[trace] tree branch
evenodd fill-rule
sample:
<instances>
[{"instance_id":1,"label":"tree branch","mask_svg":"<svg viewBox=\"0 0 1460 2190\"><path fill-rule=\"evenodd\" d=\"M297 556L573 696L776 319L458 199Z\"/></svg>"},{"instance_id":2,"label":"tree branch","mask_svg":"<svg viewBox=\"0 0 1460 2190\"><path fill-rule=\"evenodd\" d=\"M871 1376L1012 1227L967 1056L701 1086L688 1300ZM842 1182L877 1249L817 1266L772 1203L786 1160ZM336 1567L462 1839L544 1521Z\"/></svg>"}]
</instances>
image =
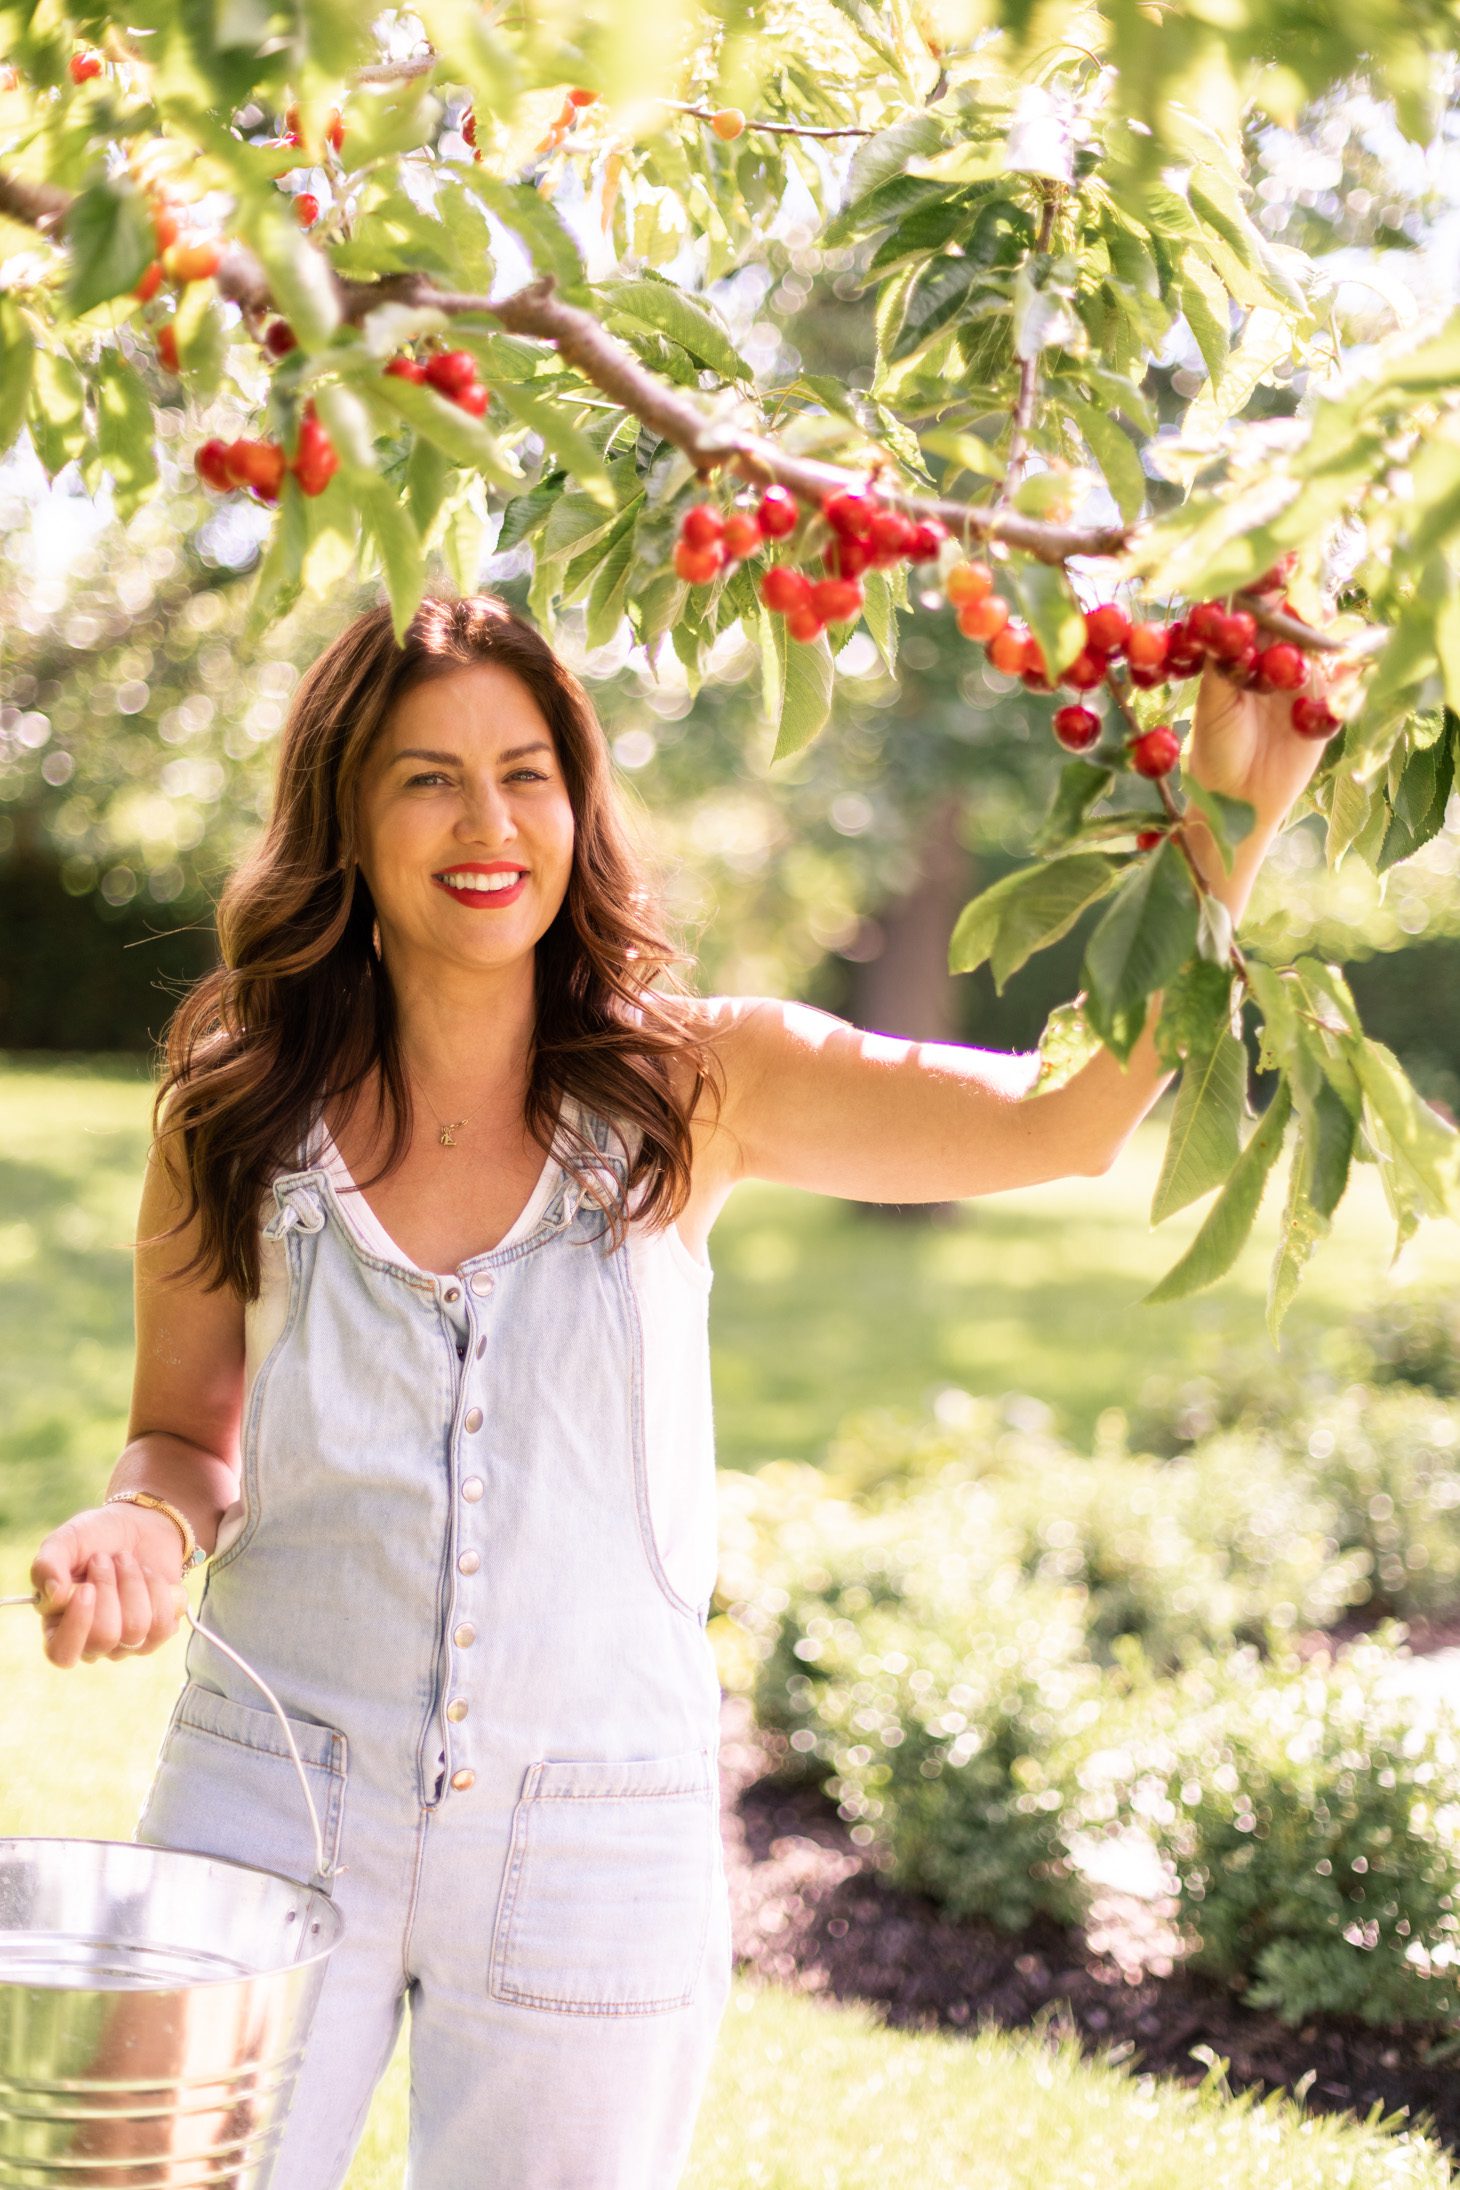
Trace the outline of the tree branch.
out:
<instances>
[{"instance_id":1,"label":"tree branch","mask_svg":"<svg viewBox=\"0 0 1460 2190\"><path fill-rule=\"evenodd\" d=\"M769 438L706 412L699 402L657 378L589 312L557 295L552 278L546 276L499 300L440 289L424 274L408 273L365 282L332 275L344 322L357 324L379 305L393 303L440 311L450 317L484 316L507 330L546 342L600 390L686 453L703 479L725 469L756 483L779 483L805 500L818 503L833 491L861 483L862 472L790 454ZM1128 526L1081 527L1051 524L1012 512L880 488L883 502L914 517L938 516L962 541L993 539L1052 564L1074 557L1117 554L1131 536ZM275 304L264 269L246 245L225 241L214 278L218 290L248 313L259 313ZM51 186L23 182L0 173L0 210L47 231L63 228L70 197Z\"/></svg>"},{"instance_id":2,"label":"tree branch","mask_svg":"<svg viewBox=\"0 0 1460 2190\"><path fill-rule=\"evenodd\" d=\"M1016 399L1012 409L1009 451L995 506L1002 510L1023 471L1039 378L1039 351L1035 355L1020 360ZM1042 202L1040 224L1030 259L1047 256L1060 196L1058 185L1047 182L1042 185Z\"/></svg>"}]
</instances>

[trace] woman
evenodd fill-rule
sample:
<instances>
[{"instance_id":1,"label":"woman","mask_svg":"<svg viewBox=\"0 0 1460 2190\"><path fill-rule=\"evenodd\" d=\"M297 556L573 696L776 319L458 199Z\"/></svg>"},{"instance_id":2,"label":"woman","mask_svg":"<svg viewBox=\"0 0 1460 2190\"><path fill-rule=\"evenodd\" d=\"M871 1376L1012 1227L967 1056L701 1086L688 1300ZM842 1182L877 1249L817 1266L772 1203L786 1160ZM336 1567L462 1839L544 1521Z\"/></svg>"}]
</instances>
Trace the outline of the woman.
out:
<instances>
[{"instance_id":1,"label":"woman","mask_svg":"<svg viewBox=\"0 0 1460 2190\"><path fill-rule=\"evenodd\" d=\"M328 2190L342 2181L411 1995L411 2182L430 2190L491 2178L519 2189L664 2190L682 2170L732 1972L715 1777L719 1690L705 1626L715 1574L706 1241L734 1183L750 1175L862 1201L941 1201L1105 1169L1166 1082L1147 1031L1126 1070L1104 1051L1063 1088L1021 1101L1033 1060L864 1034L821 1011L771 1000L697 999L683 989L622 826L603 735L581 686L528 624L488 597L426 600L397 647L387 604L359 616L300 682L283 739L273 820L220 904L223 966L186 997L172 1023L138 1231L136 1396L110 1496L47 1536L32 1565L53 1665L157 1649L178 1625L180 1551L210 1558L202 1616L278 1694L311 1778L346 1936L328 1963L273 2190ZM196 1635L136 1837L311 1877L314 1839L277 1721L234 1663ZM1243 695L1206 673L1188 766L1212 787L1253 800L1259 820L1229 877L1199 826L1192 850L1232 914L1322 749L1288 730L1286 700Z\"/></svg>"}]
</instances>

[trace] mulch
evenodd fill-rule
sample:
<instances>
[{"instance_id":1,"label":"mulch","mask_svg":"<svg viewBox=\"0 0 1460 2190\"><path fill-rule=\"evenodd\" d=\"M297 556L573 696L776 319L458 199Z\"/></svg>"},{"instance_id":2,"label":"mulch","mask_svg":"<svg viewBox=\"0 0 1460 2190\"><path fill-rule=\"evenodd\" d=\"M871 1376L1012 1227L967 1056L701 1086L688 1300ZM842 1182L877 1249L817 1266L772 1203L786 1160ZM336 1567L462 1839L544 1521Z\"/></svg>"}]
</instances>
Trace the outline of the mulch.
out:
<instances>
[{"instance_id":1,"label":"mulch","mask_svg":"<svg viewBox=\"0 0 1460 2190\"><path fill-rule=\"evenodd\" d=\"M1229 2089L1290 2090L1312 2072L1303 2103L1311 2110L1367 2115L1375 2100L1460 2154L1460 2078L1455 2057L1424 2059L1448 2034L1333 2017L1289 2029L1273 2013L1246 2008L1230 1992L1181 1968L1173 1904L1111 1889L1097 1889L1086 1927L1067 1931L1044 1919L1013 1935L984 1919L951 1920L930 1899L890 1885L817 1787L777 1781L777 1740L755 1726L743 1698L727 1695L722 1706L722 1823L737 1966L784 1988L873 2005L889 2027L973 2031L986 2024L1013 2031L1040 2023L1052 2034L1069 2031L1087 2054L1120 2060L1128 2069L1198 2084L1210 2066L1192 2050L1206 2047L1226 2062Z\"/></svg>"}]
</instances>

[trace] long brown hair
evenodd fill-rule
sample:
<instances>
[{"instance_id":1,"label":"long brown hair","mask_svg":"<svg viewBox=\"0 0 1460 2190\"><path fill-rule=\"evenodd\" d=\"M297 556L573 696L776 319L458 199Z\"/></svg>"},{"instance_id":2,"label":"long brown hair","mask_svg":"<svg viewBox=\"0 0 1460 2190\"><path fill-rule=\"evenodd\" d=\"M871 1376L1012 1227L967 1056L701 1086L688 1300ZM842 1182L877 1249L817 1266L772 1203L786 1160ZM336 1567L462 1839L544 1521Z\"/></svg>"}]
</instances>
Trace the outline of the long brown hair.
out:
<instances>
[{"instance_id":1,"label":"long brown hair","mask_svg":"<svg viewBox=\"0 0 1460 2190\"><path fill-rule=\"evenodd\" d=\"M272 1177L295 1168L316 1109L379 1071L378 1093L391 1132L378 1180L401 1159L410 1138L411 1106L390 982L371 942L376 908L354 857L358 788L365 759L396 703L417 686L484 661L510 669L531 693L551 728L576 821L571 871L563 906L536 947L537 1015L524 1120L546 1152L565 1094L642 1134L622 1195L606 1204L591 1145L563 1119L563 1160L622 1241L630 1198L647 1223L669 1224L690 1194L690 1118L705 1083L722 1099L718 1062L689 1021L648 984L666 980L671 996L691 994L669 968L687 957L669 943L643 858L630 840L597 713L580 683L536 630L495 595L424 599L397 645L388 600L358 615L300 679L281 738L272 815L260 843L227 880L217 911L221 965L186 992L169 1021L152 1127L188 1202L166 1239L199 1219L199 1246L181 1274L205 1271L208 1292L230 1282L247 1301L260 1292L259 1214ZM669 1066L682 1055L696 1067L692 1091L678 1096Z\"/></svg>"}]
</instances>

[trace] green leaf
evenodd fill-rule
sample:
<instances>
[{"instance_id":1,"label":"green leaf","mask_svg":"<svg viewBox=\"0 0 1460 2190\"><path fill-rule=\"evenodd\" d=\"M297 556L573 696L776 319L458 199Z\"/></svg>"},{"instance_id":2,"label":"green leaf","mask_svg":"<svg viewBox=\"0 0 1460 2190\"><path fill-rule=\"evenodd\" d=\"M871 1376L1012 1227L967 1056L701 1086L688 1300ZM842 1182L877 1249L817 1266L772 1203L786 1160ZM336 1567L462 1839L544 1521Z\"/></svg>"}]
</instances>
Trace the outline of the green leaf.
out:
<instances>
[{"instance_id":1,"label":"green leaf","mask_svg":"<svg viewBox=\"0 0 1460 2190\"><path fill-rule=\"evenodd\" d=\"M385 375L370 384L372 398L395 411L463 468L479 473L493 485L510 491L524 485L524 475L514 460L482 424L428 386Z\"/></svg>"},{"instance_id":2,"label":"green leaf","mask_svg":"<svg viewBox=\"0 0 1460 2190\"><path fill-rule=\"evenodd\" d=\"M1162 992L1162 1006L1152 1035L1159 1060L1169 1069L1176 1069L1186 1057L1210 1050L1223 1027L1232 1025L1233 967L1192 956L1169 981Z\"/></svg>"},{"instance_id":3,"label":"green leaf","mask_svg":"<svg viewBox=\"0 0 1460 2190\"><path fill-rule=\"evenodd\" d=\"M1376 864L1379 873L1407 858L1442 831L1455 778L1457 733L1460 729L1460 717L1449 716L1446 732L1432 745L1409 754L1391 804L1391 813Z\"/></svg>"},{"instance_id":4,"label":"green leaf","mask_svg":"<svg viewBox=\"0 0 1460 2190\"><path fill-rule=\"evenodd\" d=\"M787 647L790 643L787 637L784 618L762 611L758 625L762 673L762 706L767 721L779 722L784 702Z\"/></svg>"},{"instance_id":5,"label":"green leaf","mask_svg":"<svg viewBox=\"0 0 1460 2190\"><path fill-rule=\"evenodd\" d=\"M66 215L64 234L71 258L63 305L69 317L79 317L96 305L131 293L156 253L155 237L144 196L125 178L95 180L74 199Z\"/></svg>"},{"instance_id":6,"label":"green leaf","mask_svg":"<svg viewBox=\"0 0 1460 2190\"><path fill-rule=\"evenodd\" d=\"M1085 1019L1082 1003L1077 999L1054 1007L1048 1016L1037 1046L1040 1063L1038 1075L1028 1094L1043 1093L1064 1085L1097 1054L1101 1046L1100 1039Z\"/></svg>"},{"instance_id":7,"label":"green leaf","mask_svg":"<svg viewBox=\"0 0 1460 2190\"><path fill-rule=\"evenodd\" d=\"M23 426L30 395L36 344L27 321L12 298L0 293L0 455L9 449Z\"/></svg>"},{"instance_id":8,"label":"green leaf","mask_svg":"<svg viewBox=\"0 0 1460 2190\"><path fill-rule=\"evenodd\" d=\"M97 459L112 474L117 515L124 523L157 491L159 477L154 438L153 412L150 398L137 372L116 349L108 348L100 352L96 367Z\"/></svg>"},{"instance_id":9,"label":"green leaf","mask_svg":"<svg viewBox=\"0 0 1460 2190\"><path fill-rule=\"evenodd\" d=\"M905 293L906 300L897 332L888 352L890 362L896 363L910 358L952 321L962 315L970 297L984 289L987 279L983 269L966 257L945 257L914 269L914 276ZM995 310L1006 309L1002 299L984 299Z\"/></svg>"},{"instance_id":10,"label":"green leaf","mask_svg":"<svg viewBox=\"0 0 1460 2190\"><path fill-rule=\"evenodd\" d=\"M909 159L933 157L947 142L947 124L929 113L919 111L906 114L859 145L848 168L842 218L847 210L893 178L905 179Z\"/></svg>"},{"instance_id":11,"label":"green leaf","mask_svg":"<svg viewBox=\"0 0 1460 2190\"><path fill-rule=\"evenodd\" d=\"M1245 1048L1224 1022L1209 1050L1189 1055L1182 1074L1167 1139L1162 1169L1152 1202L1151 1223L1158 1224L1228 1178L1240 1152L1240 1123L1246 1108L1247 1060Z\"/></svg>"},{"instance_id":12,"label":"green leaf","mask_svg":"<svg viewBox=\"0 0 1460 2190\"><path fill-rule=\"evenodd\" d=\"M361 479L368 485L380 478L380 462L376 451L371 416L366 404L347 386L340 382L319 386L314 398L319 419L327 431L340 461L341 476Z\"/></svg>"},{"instance_id":13,"label":"green leaf","mask_svg":"<svg viewBox=\"0 0 1460 2190\"><path fill-rule=\"evenodd\" d=\"M606 645L613 639L622 621L629 577L633 566L636 541L637 509L630 509L620 529L613 534L603 555L589 595L585 636L590 649Z\"/></svg>"},{"instance_id":14,"label":"green leaf","mask_svg":"<svg viewBox=\"0 0 1460 2190\"><path fill-rule=\"evenodd\" d=\"M1154 1305L1186 1297L1218 1280L1232 1267L1251 1232L1271 1170L1279 1152L1293 1104L1288 1081L1281 1078L1262 1117L1237 1160L1227 1182L1187 1250L1143 1298L1140 1305Z\"/></svg>"},{"instance_id":15,"label":"green leaf","mask_svg":"<svg viewBox=\"0 0 1460 2190\"><path fill-rule=\"evenodd\" d=\"M512 42L500 36L476 0L421 0L412 9L423 25L448 81L459 81L471 87L479 112L510 118L522 84L522 67Z\"/></svg>"},{"instance_id":16,"label":"green leaf","mask_svg":"<svg viewBox=\"0 0 1460 2190\"><path fill-rule=\"evenodd\" d=\"M899 171L873 189L853 198L828 222L822 237L823 247L830 250L883 227L897 227L923 210L962 201L962 192L951 198L947 183L939 179L909 176Z\"/></svg>"},{"instance_id":17,"label":"green leaf","mask_svg":"<svg viewBox=\"0 0 1460 2190\"><path fill-rule=\"evenodd\" d=\"M582 258L574 236L554 207L532 185L509 183L491 174L487 167L473 165L462 170L462 181L481 199L493 216L518 237L538 273L552 276L560 292L572 302L588 302Z\"/></svg>"},{"instance_id":18,"label":"green leaf","mask_svg":"<svg viewBox=\"0 0 1460 2190\"><path fill-rule=\"evenodd\" d=\"M1004 876L964 907L949 942L949 973L971 972L989 959L997 991L1002 994L1005 981L1036 951L1060 940L1083 912L1115 886L1123 870L1118 862L1101 854L1082 851Z\"/></svg>"},{"instance_id":19,"label":"green leaf","mask_svg":"<svg viewBox=\"0 0 1460 2190\"><path fill-rule=\"evenodd\" d=\"M1205 262L1192 253L1183 260L1177 283L1177 295L1180 306L1212 381L1219 380L1230 350L1230 305L1227 293Z\"/></svg>"},{"instance_id":20,"label":"green leaf","mask_svg":"<svg viewBox=\"0 0 1460 2190\"><path fill-rule=\"evenodd\" d=\"M69 353L60 348L39 347L34 358L27 421L36 453L49 480L54 480L69 460L83 458L89 444L83 379Z\"/></svg>"},{"instance_id":21,"label":"green leaf","mask_svg":"<svg viewBox=\"0 0 1460 2190\"><path fill-rule=\"evenodd\" d=\"M1371 1117L1382 1128L1394 1166L1419 1206L1430 1216L1460 1216L1460 1135L1415 1091L1396 1056L1383 1044L1367 1036L1356 1043L1351 1056Z\"/></svg>"},{"instance_id":22,"label":"green leaf","mask_svg":"<svg viewBox=\"0 0 1460 2190\"><path fill-rule=\"evenodd\" d=\"M241 641L247 647L256 646L270 627L296 603L302 589L302 568L308 540L309 516L306 499L293 477L285 477L271 535L257 569Z\"/></svg>"},{"instance_id":23,"label":"green leaf","mask_svg":"<svg viewBox=\"0 0 1460 2190\"><path fill-rule=\"evenodd\" d=\"M1114 770L1079 758L1066 763L1061 769L1051 806L1031 841L1031 849L1038 854L1054 851L1069 840L1081 826L1094 804L1106 794L1114 780Z\"/></svg>"},{"instance_id":24,"label":"green leaf","mask_svg":"<svg viewBox=\"0 0 1460 2190\"><path fill-rule=\"evenodd\" d=\"M868 630L889 672L895 674L897 655L898 627L889 579L884 571L870 569L862 578L864 598L863 614Z\"/></svg>"},{"instance_id":25,"label":"green leaf","mask_svg":"<svg viewBox=\"0 0 1460 2190\"><path fill-rule=\"evenodd\" d=\"M425 564L420 537L402 501L383 480L373 489L354 488L362 511L363 528L377 549L391 602L394 633L399 645L425 591Z\"/></svg>"},{"instance_id":26,"label":"green leaf","mask_svg":"<svg viewBox=\"0 0 1460 2190\"><path fill-rule=\"evenodd\" d=\"M784 759L803 749L821 730L829 717L834 679L833 657L824 632L812 643L789 641L787 647L782 705L772 762ZM774 619L784 631L784 619Z\"/></svg>"},{"instance_id":27,"label":"green leaf","mask_svg":"<svg viewBox=\"0 0 1460 2190\"><path fill-rule=\"evenodd\" d=\"M1251 833L1256 817L1254 806L1249 802L1210 790L1188 774L1182 780L1188 803L1196 807L1206 820L1227 874L1232 872L1235 860L1235 847Z\"/></svg>"},{"instance_id":28,"label":"green leaf","mask_svg":"<svg viewBox=\"0 0 1460 2190\"><path fill-rule=\"evenodd\" d=\"M1170 839L1133 865L1087 944L1081 981L1087 993L1087 1016L1115 1055L1126 1062L1145 1024L1149 997L1174 975L1196 948L1197 912L1185 868Z\"/></svg>"},{"instance_id":29,"label":"green leaf","mask_svg":"<svg viewBox=\"0 0 1460 2190\"><path fill-rule=\"evenodd\" d=\"M1043 651L1051 680L1058 677L1077 657L1085 644L1084 617L1075 601L1063 568L1039 562L1011 560L1005 567L1002 582L1011 590Z\"/></svg>"},{"instance_id":30,"label":"green leaf","mask_svg":"<svg viewBox=\"0 0 1460 2190\"><path fill-rule=\"evenodd\" d=\"M724 327L706 304L665 281L645 277L601 283L596 293L602 304L605 323L614 331L641 330L666 336L701 364L729 382L754 380L752 369L737 351Z\"/></svg>"},{"instance_id":31,"label":"green leaf","mask_svg":"<svg viewBox=\"0 0 1460 2190\"><path fill-rule=\"evenodd\" d=\"M264 265L276 303L304 350L325 348L340 323L341 309L330 266L322 251L306 239L296 220L279 205L248 212L243 232Z\"/></svg>"},{"instance_id":32,"label":"green leaf","mask_svg":"<svg viewBox=\"0 0 1460 2190\"><path fill-rule=\"evenodd\" d=\"M1146 497L1146 478L1137 449L1114 419L1094 406L1066 400L1065 406L1098 464L1123 518L1129 522L1139 514Z\"/></svg>"},{"instance_id":33,"label":"green leaf","mask_svg":"<svg viewBox=\"0 0 1460 2190\"><path fill-rule=\"evenodd\" d=\"M493 386L493 394L513 416L539 435L545 446L571 476L576 486L605 509L617 511L619 499L600 453L559 404L531 395L521 386L498 379Z\"/></svg>"}]
</instances>

